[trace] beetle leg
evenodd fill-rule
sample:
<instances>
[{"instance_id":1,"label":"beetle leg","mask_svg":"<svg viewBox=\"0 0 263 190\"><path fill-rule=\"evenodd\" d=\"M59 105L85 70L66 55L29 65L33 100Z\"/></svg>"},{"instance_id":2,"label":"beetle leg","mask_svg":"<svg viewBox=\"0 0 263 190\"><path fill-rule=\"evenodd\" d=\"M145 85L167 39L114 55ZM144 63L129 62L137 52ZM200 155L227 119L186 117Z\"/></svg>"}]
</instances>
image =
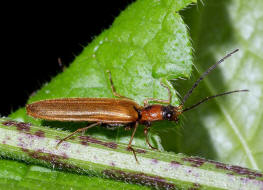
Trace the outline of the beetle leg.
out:
<instances>
[{"instance_id":1,"label":"beetle leg","mask_svg":"<svg viewBox=\"0 0 263 190\"><path fill-rule=\"evenodd\" d=\"M168 100L165 101L168 101L168 104L171 104L172 96L170 88L165 84L161 82L160 84L165 88L167 89L168 93Z\"/></svg>"},{"instance_id":2,"label":"beetle leg","mask_svg":"<svg viewBox=\"0 0 263 190\"><path fill-rule=\"evenodd\" d=\"M139 164L135 151L132 147L131 144L133 140L134 136L138 126L138 122L136 122L134 128L133 132L128 145L127 149L133 152L136 162Z\"/></svg>"},{"instance_id":3,"label":"beetle leg","mask_svg":"<svg viewBox=\"0 0 263 190\"><path fill-rule=\"evenodd\" d=\"M65 141L71 137L75 134L80 132L84 132L88 129L96 126L101 124L101 122L96 122L98 123L94 123L86 127L77 129L77 130L72 133L59 141L56 147L57 147L64 141Z\"/></svg>"},{"instance_id":4,"label":"beetle leg","mask_svg":"<svg viewBox=\"0 0 263 190\"><path fill-rule=\"evenodd\" d=\"M145 107L149 105L149 101L152 101L160 103L169 104L170 104L169 100L164 100L152 98L148 98L144 100L144 105Z\"/></svg>"},{"instance_id":5,"label":"beetle leg","mask_svg":"<svg viewBox=\"0 0 263 190\"><path fill-rule=\"evenodd\" d=\"M168 93L168 100L164 100L152 98L148 98L144 100L144 105L145 107L149 105L149 101L154 101L159 103L170 104L171 104L171 98L172 100L171 92L170 88L168 86L161 82L160 84L167 89Z\"/></svg>"},{"instance_id":6,"label":"beetle leg","mask_svg":"<svg viewBox=\"0 0 263 190\"><path fill-rule=\"evenodd\" d=\"M157 150L157 148L153 147L149 142L148 137L149 127L145 127L144 130L144 131L146 142L151 149Z\"/></svg>"},{"instance_id":7,"label":"beetle leg","mask_svg":"<svg viewBox=\"0 0 263 190\"><path fill-rule=\"evenodd\" d=\"M131 126L125 126L124 130L125 128L125 131L131 130Z\"/></svg>"},{"instance_id":8,"label":"beetle leg","mask_svg":"<svg viewBox=\"0 0 263 190\"><path fill-rule=\"evenodd\" d=\"M126 97L121 95L118 93L117 93L112 80L111 73L109 70L105 71L109 74L109 78L111 85L112 92L114 96L121 98L123 98L130 99Z\"/></svg>"}]
</instances>

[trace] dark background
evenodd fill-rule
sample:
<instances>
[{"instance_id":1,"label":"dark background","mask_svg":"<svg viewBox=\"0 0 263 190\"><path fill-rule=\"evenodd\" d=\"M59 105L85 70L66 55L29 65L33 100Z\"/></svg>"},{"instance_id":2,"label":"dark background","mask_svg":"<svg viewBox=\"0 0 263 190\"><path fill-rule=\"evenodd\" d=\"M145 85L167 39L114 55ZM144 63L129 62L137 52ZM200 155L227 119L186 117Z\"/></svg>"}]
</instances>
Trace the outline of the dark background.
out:
<instances>
[{"instance_id":1,"label":"dark background","mask_svg":"<svg viewBox=\"0 0 263 190\"><path fill-rule=\"evenodd\" d=\"M98 1L86 2L86 4L64 4L59 5L47 4L17 4L17 3L1 6L2 10L1 15L1 61L0 66L1 70L0 77L1 82L0 93L1 102L0 111L0 116L6 116L13 111L20 107L24 106L29 96L58 73L62 71L62 67L69 65L82 50L93 38L101 33L105 29L109 28L116 16L128 5L133 1L131 0L119 0L117 1ZM61 59L63 66L59 66L58 58Z\"/></svg>"}]
</instances>

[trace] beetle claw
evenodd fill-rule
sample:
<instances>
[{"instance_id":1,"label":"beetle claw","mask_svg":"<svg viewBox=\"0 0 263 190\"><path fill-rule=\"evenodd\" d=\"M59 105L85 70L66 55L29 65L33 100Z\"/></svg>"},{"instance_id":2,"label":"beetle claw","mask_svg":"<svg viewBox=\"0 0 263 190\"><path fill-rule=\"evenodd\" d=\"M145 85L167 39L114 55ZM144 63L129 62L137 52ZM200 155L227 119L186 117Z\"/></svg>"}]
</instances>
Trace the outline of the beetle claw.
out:
<instances>
[{"instance_id":1,"label":"beetle claw","mask_svg":"<svg viewBox=\"0 0 263 190\"><path fill-rule=\"evenodd\" d=\"M127 149L128 151L132 151L135 159L137 163L138 165L139 163L139 162L137 158L135 150L130 146L128 146Z\"/></svg>"}]
</instances>

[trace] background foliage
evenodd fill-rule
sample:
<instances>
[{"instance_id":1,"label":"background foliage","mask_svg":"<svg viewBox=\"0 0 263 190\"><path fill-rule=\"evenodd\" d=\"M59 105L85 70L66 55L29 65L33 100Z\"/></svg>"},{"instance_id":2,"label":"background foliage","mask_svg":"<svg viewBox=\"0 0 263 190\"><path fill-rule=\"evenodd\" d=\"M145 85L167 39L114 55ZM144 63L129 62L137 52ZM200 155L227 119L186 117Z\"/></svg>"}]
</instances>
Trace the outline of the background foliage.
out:
<instances>
[{"instance_id":1,"label":"background foliage","mask_svg":"<svg viewBox=\"0 0 263 190\"><path fill-rule=\"evenodd\" d=\"M190 28L191 35L195 51L195 59L194 63L201 74L207 67L221 58L225 53L237 48L241 50L228 60L215 71L206 79L195 93L191 99L198 99L205 96L225 91L236 89L250 89L249 93L242 93L220 98L201 106L197 109L185 114L186 118L181 137L179 148L179 152L184 152L191 155L196 154L212 159L256 169L263 170L263 149L262 142L263 130L262 119L263 111L262 107L263 101L262 95L263 85L263 61L262 52L263 40L262 36L263 28L263 15L261 11L263 4L261 1L246 1L238 0L226 1L204 1L204 5L199 5L197 8L185 10L183 14L186 22Z\"/></svg>"}]
</instances>

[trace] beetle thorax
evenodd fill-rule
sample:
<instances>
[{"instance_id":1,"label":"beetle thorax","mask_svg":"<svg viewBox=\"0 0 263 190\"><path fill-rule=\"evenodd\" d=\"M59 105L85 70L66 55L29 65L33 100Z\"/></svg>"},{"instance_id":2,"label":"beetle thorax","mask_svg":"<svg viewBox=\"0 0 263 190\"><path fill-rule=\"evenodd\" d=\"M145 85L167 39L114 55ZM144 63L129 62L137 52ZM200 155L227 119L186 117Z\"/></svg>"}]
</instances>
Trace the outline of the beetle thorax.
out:
<instances>
[{"instance_id":1,"label":"beetle thorax","mask_svg":"<svg viewBox=\"0 0 263 190\"><path fill-rule=\"evenodd\" d=\"M151 105L144 108L140 111L140 123L150 123L154 121L167 120L173 121L177 121L178 119L178 117L181 113L181 106L175 107L171 105L166 106L160 105Z\"/></svg>"},{"instance_id":2,"label":"beetle thorax","mask_svg":"<svg viewBox=\"0 0 263 190\"><path fill-rule=\"evenodd\" d=\"M163 120L162 113L162 107L164 106L160 105L149 105L151 106L144 107L140 112L141 117L140 118L140 123L147 123L160 120Z\"/></svg>"},{"instance_id":3,"label":"beetle thorax","mask_svg":"<svg viewBox=\"0 0 263 190\"><path fill-rule=\"evenodd\" d=\"M140 123L150 123L154 121L167 120L174 120L176 121L181 113L181 107L175 107L171 105L166 106L160 105L151 105L144 108L140 111Z\"/></svg>"}]
</instances>

